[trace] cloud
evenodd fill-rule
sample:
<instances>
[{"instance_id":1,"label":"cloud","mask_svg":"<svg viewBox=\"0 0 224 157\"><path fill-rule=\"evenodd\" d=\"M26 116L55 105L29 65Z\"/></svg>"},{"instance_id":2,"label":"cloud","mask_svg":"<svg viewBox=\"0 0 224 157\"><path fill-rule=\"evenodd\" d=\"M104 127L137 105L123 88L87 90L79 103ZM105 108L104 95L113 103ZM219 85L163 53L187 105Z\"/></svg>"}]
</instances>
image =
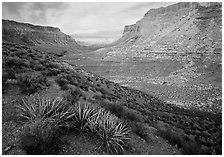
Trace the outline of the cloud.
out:
<instances>
[{"instance_id":1,"label":"cloud","mask_svg":"<svg viewBox=\"0 0 224 157\"><path fill-rule=\"evenodd\" d=\"M22 3L15 3L3 2L2 5L2 10L3 18L15 17L20 19L21 17L20 13L21 7L26 3L20 2Z\"/></svg>"},{"instance_id":2,"label":"cloud","mask_svg":"<svg viewBox=\"0 0 224 157\"><path fill-rule=\"evenodd\" d=\"M4 2L2 3L3 13L3 18L6 19L10 19L22 22L27 22L35 24L48 25L54 25L53 23L49 23L47 18L48 16L51 12L55 12L59 9L60 9L62 5L61 1L60 3L52 3L48 2L44 3L40 2Z\"/></svg>"},{"instance_id":3,"label":"cloud","mask_svg":"<svg viewBox=\"0 0 224 157\"><path fill-rule=\"evenodd\" d=\"M30 2L21 3L23 2L2 2L3 14L3 18L15 20L21 22L26 22L34 24L43 25L48 25L61 28L60 29L67 34L85 35L89 34L96 37L97 35L106 37L111 38L117 38L121 36L124 26L128 24L132 24L141 19L148 10L152 8L156 8L168 5L172 3L161 3L155 2L151 3L145 2L85 2L76 2L62 3L54 2L56 3L49 2L45 3L37 2L28 3Z\"/></svg>"}]
</instances>

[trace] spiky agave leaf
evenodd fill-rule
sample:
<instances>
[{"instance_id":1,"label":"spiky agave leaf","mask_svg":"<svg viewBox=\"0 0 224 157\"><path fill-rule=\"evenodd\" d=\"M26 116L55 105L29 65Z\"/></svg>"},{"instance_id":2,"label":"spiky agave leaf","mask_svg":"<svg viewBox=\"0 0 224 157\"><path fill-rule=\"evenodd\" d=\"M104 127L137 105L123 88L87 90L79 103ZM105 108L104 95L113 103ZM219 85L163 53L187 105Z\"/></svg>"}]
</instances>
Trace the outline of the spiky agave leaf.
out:
<instances>
[{"instance_id":1,"label":"spiky agave leaf","mask_svg":"<svg viewBox=\"0 0 224 157\"><path fill-rule=\"evenodd\" d=\"M100 124L99 126L100 119L102 118L102 117L105 111L105 109L98 107L96 107L95 112L91 118L89 118L88 125L88 127L91 131L92 132L96 133L99 129Z\"/></svg>"},{"instance_id":2,"label":"spiky agave leaf","mask_svg":"<svg viewBox=\"0 0 224 157\"><path fill-rule=\"evenodd\" d=\"M34 95L22 98L22 100L17 106L19 112L19 116L23 118L27 121L31 122L48 120L56 123L63 123L72 113L71 109L63 103L63 99L59 97L55 98L45 97L41 95L37 94L34 94Z\"/></svg>"},{"instance_id":3,"label":"spiky agave leaf","mask_svg":"<svg viewBox=\"0 0 224 157\"><path fill-rule=\"evenodd\" d=\"M73 116L74 122L74 126L82 131L83 131L88 128L88 123L92 117L93 117L95 112L95 108L93 107L94 106L88 103L84 103L78 102L79 103L75 103L74 106L73 110L74 112Z\"/></svg>"},{"instance_id":4,"label":"spiky agave leaf","mask_svg":"<svg viewBox=\"0 0 224 157\"><path fill-rule=\"evenodd\" d=\"M124 149L125 142L129 139L127 135L128 135L129 131L126 125L115 116L111 114L109 113L111 112L106 111L102 117L99 123L100 125L100 130L98 133L100 137L103 141L103 146L106 147L107 153L118 154L125 150Z\"/></svg>"}]
</instances>

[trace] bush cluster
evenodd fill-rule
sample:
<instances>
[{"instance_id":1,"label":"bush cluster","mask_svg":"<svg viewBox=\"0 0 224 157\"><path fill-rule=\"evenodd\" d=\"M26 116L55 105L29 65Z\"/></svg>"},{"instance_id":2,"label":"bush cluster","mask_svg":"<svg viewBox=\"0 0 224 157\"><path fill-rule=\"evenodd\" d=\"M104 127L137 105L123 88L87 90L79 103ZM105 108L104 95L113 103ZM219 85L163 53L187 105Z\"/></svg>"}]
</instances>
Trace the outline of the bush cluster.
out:
<instances>
[{"instance_id":1,"label":"bush cluster","mask_svg":"<svg viewBox=\"0 0 224 157\"><path fill-rule=\"evenodd\" d=\"M150 139L148 135L147 129L144 124L144 120L143 117L134 110L130 109L125 106L121 104L115 103L108 103L104 101L101 101L100 106L108 110L113 114L120 118L124 119L129 122L129 126L130 126L132 131L148 142L149 142Z\"/></svg>"},{"instance_id":2,"label":"bush cluster","mask_svg":"<svg viewBox=\"0 0 224 157\"><path fill-rule=\"evenodd\" d=\"M17 77L23 93L28 94L32 94L39 90L44 88L47 87L46 76L57 76L64 69L61 69L60 63L56 62L52 55L48 54L44 54L38 51L22 46L10 43L6 44L7 43L3 43L3 63L2 63L4 71L4 81L8 79L14 79ZM4 88L8 84L3 83ZM34 73L39 73L38 75Z\"/></svg>"},{"instance_id":3,"label":"bush cluster","mask_svg":"<svg viewBox=\"0 0 224 157\"><path fill-rule=\"evenodd\" d=\"M106 148L107 153L114 154L119 154L123 152L125 144L128 139L128 135L129 131L125 123L120 120L109 112L102 108L93 105L88 103L83 104L79 103L77 103L74 108L75 114L75 118L74 123L75 121L75 126L84 131L84 129L87 129L94 133L96 133L103 142L102 144L102 148Z\"/></svg>"},{"instance_id":4,"label":"bush cluster","mask_svg":"<svg viewBox=\"0 0 224 157\"><path fill-rule=\"evenodd\" d=\"M68 103L73 104L77 102L80 98L81 96L82 98L83 94L78 88L72 89L67 88L67 91L64 97L64 98Z\"/></svg>"},{"instance_id":5,"label":"bush cluster","mask_svg":"<svg viewBox=\"0 0 224 157\"><path fill-rule=\"evenodd\" d=\"M142 116L135 111L126 107L123 105L119 103L110 103L103 101L100 104L100 106L108 110L115 115L126 120L130 121L134 121L139 122L143 121L143 120Z\"/></svg>"},{"instance_id":6,"label":"bush cluster","mask_svg":"<svg viewBox=\"0 0 224 157\"><path fill-rule=\"evenodd\" d=\"M52 150L58 149L60 144L59 134L60 130L65 128L73 130L75 129L79 131L80 133L85 132L89 132L93 133L99 137L102 141L102 148L106 148L106 151L111 154L120 154L124 149L125 144L128 139L129 130L126 124L108 111L96 105L85 102L78 102L71 104L73 105L67 103L60 98L47 98L37 94L33 94L35 95L24 97L18 105L18 111L20 119L26 122L26 129L24 130L20 140L21 148L27 152L27 154L48 154L52 153Z\"/></svg>"},{"instance_id":7,"label":"bush cluster","mask_svg":"<svg viewBox=\"0 0 224 157\"><path fill-rule=\"evenodd\" d=\"M44 77L41 73L37 73L31 72L33 73L21 73L16 75L16 78L20 87L22 93L25 94L32 94L38 91L39 90L47 88L49 86L49 82L48 82L46 77Z\"/></svg>"},{"instance_id":8,"label":"bush cluster","mask_svg":"<svg viewBox=\"0 0 224 157\"><path fill-rule=\"evenodd\" d=\"M59 147L60 141L59 136L60 128L67 125L66 121L68 117L71 113L69 107L63 102L61 98L48 98L37 94L35 94L30 96L24 97L21 101L17 106L18 111L18 115L21 121L26 122L24 131L21 136L20 142L21 148L27 152L27 154L50 154Z\"/></svg>"},{"instance_id":9,"label":"bush cluster","mask_svg":"<svg viewBox=\"0 0 224 157\"><path fill-rule=\"evenodd\" d=\"M159 133L160 136L169 141L172 145L176 145L180 150L181 148L182 154L191 155L209 154L210 150L206 149L202 149L202 145L196 142L196 141L187 140L186 141L184 137L174 132L170 129L162 130L158 129Z\"/></svg>"}]
</instances>

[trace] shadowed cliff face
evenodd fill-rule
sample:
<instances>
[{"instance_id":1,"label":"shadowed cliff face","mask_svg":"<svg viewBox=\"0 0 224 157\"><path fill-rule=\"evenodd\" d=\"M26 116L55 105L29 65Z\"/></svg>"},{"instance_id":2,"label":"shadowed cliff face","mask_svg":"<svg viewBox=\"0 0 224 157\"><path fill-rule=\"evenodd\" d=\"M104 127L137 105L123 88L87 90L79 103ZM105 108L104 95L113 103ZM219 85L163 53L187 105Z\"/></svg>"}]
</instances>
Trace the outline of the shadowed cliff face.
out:
<instances>
[{"instance_id":1,"label":"shadowed cliff face","mask_svg":"<svg viewBox=\"0 0 224 157\"><path fill-rule=\"evenodd\" d=\"M39 26L33 25L26 23L21 23L13 21L7 20L2 20L2 26L3 37L3 41L8 41L17 43L31 46L40 45L59 46L74 47L78 45L74 39L73 39L59 30L61 29L52 27L44 26Z\"/></svg>"}]
</instances>

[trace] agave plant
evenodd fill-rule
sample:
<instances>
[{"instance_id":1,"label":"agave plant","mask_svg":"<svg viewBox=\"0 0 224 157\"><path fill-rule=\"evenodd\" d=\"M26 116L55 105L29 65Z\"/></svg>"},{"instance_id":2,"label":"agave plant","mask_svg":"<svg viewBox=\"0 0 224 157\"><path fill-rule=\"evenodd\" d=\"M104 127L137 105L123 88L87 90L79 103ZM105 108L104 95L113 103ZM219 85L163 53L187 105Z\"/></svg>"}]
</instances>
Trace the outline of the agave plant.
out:
<instances>
[{"instance_id":1,"label":"agave plant","mask_svg":"<svg viewBox=\"0 0 224 157\"><path fill-rule=\"evenodd\" d=\"M60 127L65 126L67 127L67 123L73 113L71 109L63 102L62 98L53 98L47 97L37 94L28 97L24 97L18 105L17 105L19 117L20 117L27 122L25 129L21 135L20 141L21 149L25 150L29 154L46 154L50 153L52 149L56 149L60 143L59 135Z\"/></svg>"},{"instance_id":2,"label":"agave plant","mask_svg":"<svg viewBox=\"0 0 224 157\"><path fill-rule=\"evenodd\" d=\"M83 103L79 102L74 104L73 112L75 112L69 117L73 118L74 122L74 126L79 129L80 129L81 132L85 131L87 129L90 119L94 116L95 110L95 108L91 105L87 103Z\"/></svg>"},{"instance_id":3,"label":"agave plant","mask_svg":"<svg viewBox=\"0 0 224 157\"><path fill-rule=\"evenodd\" d=\"M124 151L124 146L126 142L129 138L128 137L129 131L126 124L118 119L116 116L112 115L109 111L105 111L99 122L99 129L98 133L99 137L103 140L103 145L106 149L108 153L113 154L118 154Z\"/></svg>"},{"instance_id":4,"label":"agave plant","mask_svg":"<svg viewBox=\"0 0 224 157\"><path fill-rule=\"evenodd\" d=\"M99 129L100 125L99 123L101 119L105 113L106 112L104 108L96 107L95 110L95 112L91 118L89 118L88 123L88 128L89 128L91 132L97 133L97 132Z\"/></svg>"},{"instance_id":5,"label":"agave plant","mask_svg":"<svg viewBox=\"0 0 224 157\"><path fill-rule=\"evenodd\" d=\"M85 102L83 103L79 102L74 104L72 105L74 105L72 118L74 119L74 126L80 129L81 132L88 129L92 132L97 134L103 142L101 146L106 148L106 151L111 154L119 154L124 151L124 146L126 142L129 138L128 139L129 130L126 124L113 115L108 111L103 108Z\"/></svg>"},{"instance_id":6,"label":"agave plant","mask_svg":"<svg viewBox=\"0 0 224 157\"><path fill-rule=\"evenodd\" d=\"M63 104L63 99L59 97L55 98L46 97L38 94L34 94L34 95L28 97L24 97L21 102L17 105L19 116L20 117L32 123L36 122L37 121L45 121L45 120L53 122L58 124L59 125L63 125L63 121L64 123L69 117L72 113L70 108L64 103Z\"/></svg>"}]
</instances>

